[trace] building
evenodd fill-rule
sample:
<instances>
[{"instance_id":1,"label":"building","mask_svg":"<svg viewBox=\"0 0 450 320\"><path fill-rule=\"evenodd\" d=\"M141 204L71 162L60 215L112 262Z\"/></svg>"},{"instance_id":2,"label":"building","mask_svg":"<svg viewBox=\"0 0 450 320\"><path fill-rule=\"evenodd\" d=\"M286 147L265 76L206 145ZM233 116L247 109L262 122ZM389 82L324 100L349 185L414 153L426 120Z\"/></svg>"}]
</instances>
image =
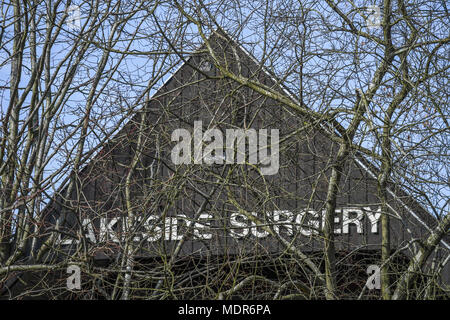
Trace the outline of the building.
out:
<instances>
[{"instance_id":1,"label":"building","mask_svg":"<svg viewBox=\"0 0 450 320\"><path fill-rule=\"evenodd\" d=\"M84 298L118 298L125 293L135 298L151 295L160 298L324 298L317 277L304 259L311 261L323 272L323 227L331 165L335 159L338 146L330 137L331 126L328 122L315 123L248 85L242 86L220 74L204 47L185 61L123 129L108 142L75 177L74 183L65 185L47 208L40 247L49 239L55 240L38 255L43 261L63 262L70 255L74 265L82 265L82 290L69 292L65 287L67 276L65 266L56 271L32 274L16 273L4 286L2 295L16 296L32 287L37 296ZM368 266L380 266L381 238L381 208L377 193L377 168L356 151L352 151L342 173L337 196L334 231L337 260L336 277L340 298L356 298L361 295L377 299L380 290L367 290ZM413 239L424 239L437 224L436 220L398 186L391 182L389 189L390 238L392 252L396 252L390 264L393 282L408 265L411 255L406 245ZM275 92L282 92L296 103L296 97L253 57L222 31L209 38L216 56L235 73L263 84ZM430 261L448 261L449 236L441 242ZM449 282L450 264L446 263L441 270L437 288L440 298L445 296L445 284ZM430 280L425 269L418 282ZM130 282L114 291L114 284L127 282L127 275ZM229 290L239 283L243 283L240 290ZM59 284L50 289L49 282ZM52 279L43 284L41 279ZM57 234L56 240L49 234Z\"/></svg>"}]
</instances>

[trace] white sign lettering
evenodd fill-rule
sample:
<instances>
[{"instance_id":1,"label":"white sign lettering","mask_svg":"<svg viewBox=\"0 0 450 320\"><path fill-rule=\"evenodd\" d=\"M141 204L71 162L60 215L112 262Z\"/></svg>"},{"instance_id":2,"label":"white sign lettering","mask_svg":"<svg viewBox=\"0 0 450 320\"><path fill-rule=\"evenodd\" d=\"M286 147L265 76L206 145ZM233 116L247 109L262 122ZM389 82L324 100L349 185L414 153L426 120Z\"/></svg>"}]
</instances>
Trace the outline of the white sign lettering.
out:
<instances>
[{"instance_id":1,"label":"white sign lettering","mask_svg":"<svg viewBox=\"0 0 450 320\"><path fill-rule=\"evenodd\" d=\"M319 235L324 225L325 211L308 210L302 210L296 214L288 210L279 210L268 212L265 216L252 212L244 214L235 212L230 215L226 228L229 235L237 240L248 237L263 238L268 237L270 233L267 228L278 234L282 233L287 236L293 236L297 234L307 237ZM211 225L214 219L213 215L208 213L202 213L196 221L182 213L174 217L147 216L143 222L141 217L137 220L142 227L141 231L135 232L133 240L150 242L161 241L177 241L182 239L187 229L191 229L193 240L211 240L213 236L213 229ZM381 216L381 209L374 210L369 207L347 207L335 210L334 233L338 235L354 233L363 234L365 229L367 233L377 234L379 221ZM127 232L125 225L117 216L109 219L101 218L99 232L95 235L93 221L85 218L82 223L83 231L78 231L79 235L83 234L91 243L101 242L122 242ZM77 237L60 239L60 244L65 245L78 243Z\"/></svg>"}]
</instances>

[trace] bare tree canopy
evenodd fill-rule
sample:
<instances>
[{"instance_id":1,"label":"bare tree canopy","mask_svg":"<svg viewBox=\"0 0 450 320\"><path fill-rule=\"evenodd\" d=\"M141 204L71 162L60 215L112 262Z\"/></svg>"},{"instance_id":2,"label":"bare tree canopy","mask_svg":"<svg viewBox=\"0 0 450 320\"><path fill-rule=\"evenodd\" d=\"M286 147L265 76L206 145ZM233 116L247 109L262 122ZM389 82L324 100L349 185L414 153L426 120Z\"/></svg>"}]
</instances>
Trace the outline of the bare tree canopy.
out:
<instances>
[{"instance_id":1,"label":"bare tree canopy","mask_svg":"<svg viewBox=\"0 0 450 320\"><path fill-rule=\"evenodd\" d=\"M39 297L54 299L358 299L449 299L450 277L449 76L449 17L446 1L287 1L58 1L2 1L0 25L0 92L2 125L0 135L0 297L12 300Z\"/></svg>"}]
</instances>

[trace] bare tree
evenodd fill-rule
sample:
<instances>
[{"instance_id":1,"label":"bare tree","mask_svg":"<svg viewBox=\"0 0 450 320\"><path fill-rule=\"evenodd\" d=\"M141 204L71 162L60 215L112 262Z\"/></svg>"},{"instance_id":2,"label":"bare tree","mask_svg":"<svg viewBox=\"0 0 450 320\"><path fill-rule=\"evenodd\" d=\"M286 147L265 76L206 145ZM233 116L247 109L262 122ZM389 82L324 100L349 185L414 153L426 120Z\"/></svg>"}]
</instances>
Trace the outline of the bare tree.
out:
<instances>
[{"instance_id":1,"label":"bare tree","mask_svg":"<svg viewBox=\"0 0 450 320\"><path fill-rule=\"evenodd\" d=\"M66 265L77 264L83 268L84 288L72 295L83 298L130 299L197 298L341 299L366 297L366 265L380 264L382 299L433 299L449 293L440 279L448 262L449 201L448 160L448 13L442 1L385 1L373 5L371 1L210 1L197 1L80 3L41 2L5 3L2 8L1 67L9 75L1 78L2 105L1 160L0 276L6 281L26 271L40 271L64 281ZM197 120L203 120L198 129L280 128L280 170L275 177L266 176L248 159L234 165L210 153L215 160L207 165L179 165L170 161L174 129L190 131ZM342 203L355 203L360 188L365 194L360 211L370 217L381 216L379 252L366 243L336 235L337 222L344 231ZM57 285L27 290L20 297L42 292L59 297ZM187 157L196 164L196 151ZM408 236L394 234L400 227ZM203 229L206 224L214 231L210 234ZM427 212L417 217L414 211Z\"/></svg>"}]
</instances>

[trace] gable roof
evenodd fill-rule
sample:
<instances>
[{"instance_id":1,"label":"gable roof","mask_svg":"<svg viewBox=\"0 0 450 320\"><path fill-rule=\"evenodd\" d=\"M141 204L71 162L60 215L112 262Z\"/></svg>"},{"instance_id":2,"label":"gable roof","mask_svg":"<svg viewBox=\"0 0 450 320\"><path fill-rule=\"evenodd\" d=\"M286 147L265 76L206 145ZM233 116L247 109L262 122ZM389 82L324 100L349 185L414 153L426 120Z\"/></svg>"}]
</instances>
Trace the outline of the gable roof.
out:
<instances>
[{"instance_id":1,"label":"gable roof","mask_svg":"<svg viewBox=\"0 0 450 320\"><path fill-rule=\"evenodd\" d=\"M424 208L412 197L399 187L396 183L391 181L387 189L388 192L425 230L431 232L438 222L437 219ZM276 75L266 67L260 64L256 58L237 41L222 28L218 28L209 35L209 41L214 41L214 37L217 36L226 40L228 44L242 51L243 55L251 59L254 64L260 67L264 74L275 83L284 94L296 104L301 104L299 100L283 82L278 79ZM180 58L180 63L174 71L151 96L149 100L151 101L164 94L162 91L186 66L193 67L192 58L199 54L204 55L203 49L205 45L204 43L197 48L195 52L186 58ZM360 151L356 150L354 154L350 154L356 164L371 177L376 180L379 169L370 161ZM117 137L121 136L129 123L133 121L133 117L125 126L109 140L107 144L113 144ZM320 130L327 135L331 135L330 128L325 120L320 125ZM450 234L440 241L445 248L450 249ZM88 169L92 162L98 155L97 153L80 171L81 174ZM396 214L398 218L402 219L403 217L394 206L388 204L391 210ZM67 187L66 182L61 185L60 191L56 194L62 194ZM48 207L52 207L51 202ZM332 134L338 134L337 131ZM102 147L102 150L108 147Z\"/></svg>"}]
</instances>

